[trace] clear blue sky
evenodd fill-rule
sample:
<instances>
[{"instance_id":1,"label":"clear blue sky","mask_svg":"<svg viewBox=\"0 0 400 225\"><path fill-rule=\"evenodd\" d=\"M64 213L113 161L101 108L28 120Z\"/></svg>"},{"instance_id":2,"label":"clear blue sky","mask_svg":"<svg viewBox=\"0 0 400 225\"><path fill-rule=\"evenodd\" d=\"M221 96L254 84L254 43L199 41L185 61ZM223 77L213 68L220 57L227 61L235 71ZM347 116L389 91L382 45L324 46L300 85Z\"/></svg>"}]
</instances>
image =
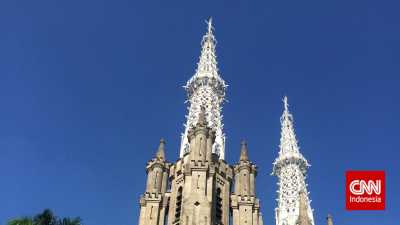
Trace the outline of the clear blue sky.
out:
<instances>
[{"instance_id":1,"label":"clear blue sky","mask_svg":"<svg viewBox=\"0 0 400 225\"><path fill-rule=\"evenodd\" d=\"M262 210L266 225L274 224L276 178L269 175L278 150L283 95L288 95L302 152L312 165L309 172L308 182L317 224L324 224L326 213L332 213L336 224L357 225L393 225L400 215L399 141L400 29L399 1L254 1L250 4L243 1L204 1L200 4L186 1L54 1L2 0L0 7L0 224L12 217L35 214L46 208L51 208L60 216L81 216L86 225L136 225L138 220L138 200L145 187L145 163L153 156L161 136L167 140L167 159L176 161L186 110L183 86L194 72L200 51L200 40L206 29L205 21L209 16L213 16L218 43L217 52L221 74L229 85L227 96L229 101L223 109L227 146L226 154L228 162L233 163L238 159L240 139L244 138L248 141L250 158L258 164L257 192L262 202ZM344 209L344 172L349 169L384 169L387 173L387 211L349 212Z\"/></svg>"}]
</instances>

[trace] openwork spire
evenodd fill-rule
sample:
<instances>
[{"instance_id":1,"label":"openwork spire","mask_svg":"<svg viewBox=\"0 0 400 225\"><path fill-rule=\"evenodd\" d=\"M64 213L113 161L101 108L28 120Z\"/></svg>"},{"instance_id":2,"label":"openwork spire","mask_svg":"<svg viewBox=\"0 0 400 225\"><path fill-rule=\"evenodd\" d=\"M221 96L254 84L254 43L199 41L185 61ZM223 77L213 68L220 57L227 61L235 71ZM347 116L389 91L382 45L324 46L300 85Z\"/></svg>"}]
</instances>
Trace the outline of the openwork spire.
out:
<instances>
[{"instance_id":1,"label":"openwork spire","mask_svg":"<svg viewBox=\"0 0 400 225\"><path fill-rule=\"evenodd\" d=\"M210 18L207 22L207 33L203 36L202 43L201 41L202 47L201 54L199 59L198 66L196 71L195 76L206 76L211 78L212 77L219 77L216 56L216 41L215 37L213 33L214 28L212 25L212 18Z\"/></svg>"},{"instance_id":2,"label":"openwork spire","mask_svg":"<svg viewBox=\"0 0 400 225\"><path fill-rule=\"evenodd\" d=\"M218 157L224 160L225 137L223 129L221 110L225 95L225 91L227 86L222 78L220 77L217 65L216 48L216 40L214 34L214 28L212 24L212 19L210 18L207 22L207 32L203 37L201 43L201 52L195 73L184 86L187 92L187 102L189 103L187 121L185 125L185 130L182 136L180 155L181 158L189 151L188 134L190 127L194 127L197 123L202 106L204 107L207 126L215 132L216 136L212 152L220 156Z\"/></svg>"},{"instance_id":3,"label":"openwork spire","mask_svg":"<svg viewBox=\"0 0 400 225\"><path fill-rule=\"evenodd\" d=\"M293 117L289 110L288 98L285 96L283 100L284 106L284 110L280 119L281 125L281 134L279 150L279 154L273 164L273 170L272 174L278 177L278 194L276 212L276 225L298 225L301 221L300 225L314 225L313 214L308 196L306 180L307 170L310 165L300 152L300 151L296 137L293 122Z\"/></svg>"},{"instance_id":4,"label":"openwork spire","mask_svg":"<svg viewBox=\"0 0 400 225\"><path fill-rule=\"evenodd\" d=\"M280 156L281 156L289 154L299 154L299 149L297 141L295 134L293 122L293 117L289 110L288 100L286 96L285 96L283 100L284 106L284 110L280 120L281 120L281 130L280 149L280 153L279 151Z\"/></svg>"}]
</instances>

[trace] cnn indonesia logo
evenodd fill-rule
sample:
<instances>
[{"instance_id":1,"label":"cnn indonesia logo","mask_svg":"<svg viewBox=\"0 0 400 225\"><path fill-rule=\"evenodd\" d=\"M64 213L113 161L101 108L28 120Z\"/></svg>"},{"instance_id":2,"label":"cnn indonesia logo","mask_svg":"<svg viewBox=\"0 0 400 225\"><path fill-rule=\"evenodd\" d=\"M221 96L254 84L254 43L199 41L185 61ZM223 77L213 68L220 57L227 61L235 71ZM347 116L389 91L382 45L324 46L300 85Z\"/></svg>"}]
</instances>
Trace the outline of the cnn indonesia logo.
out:
<instances>
[{"instance_id":1,"label":"cnn indonesia logo","mask_svg":"<svg viewBox=\"0 0 400 225\"><path fill-rule=\"evenodd\" d=\"M385 171L346 171L346 209L351 210L385 210Z\"/></svg>"}]
</instances>

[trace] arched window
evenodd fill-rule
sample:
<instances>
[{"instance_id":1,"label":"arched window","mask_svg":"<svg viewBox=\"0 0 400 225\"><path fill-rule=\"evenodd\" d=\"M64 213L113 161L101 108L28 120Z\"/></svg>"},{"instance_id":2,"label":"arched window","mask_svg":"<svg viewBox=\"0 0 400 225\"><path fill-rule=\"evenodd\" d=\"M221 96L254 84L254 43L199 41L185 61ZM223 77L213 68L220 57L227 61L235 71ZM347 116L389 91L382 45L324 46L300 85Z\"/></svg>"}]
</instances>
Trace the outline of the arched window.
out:
<instances>
[{"instance_id":1,"label":"arched window","mask_svg":"<svg viewBox=\"0 0 400 225\"><path fill-rule=\"evenodd\" d=\"M223 214L222 207L222 202L221 189L219 188L217 188L216 193L216 202L215 200L216 205L215 210L216 208L216 224L221 225L222 225L222 212Z\"/></svg>"},{"instance_id":2,"label":"arched window","mask_svg":"<svg viewBox=\"0 0 400 225\"><path fill-rule=\"evenodd\" d=\"M179 221L181 216L182 202L182 187L179 187L176 198L176 205L175 218L174 223L177 225L179 225Z\"/></svg>"}]
</instances>

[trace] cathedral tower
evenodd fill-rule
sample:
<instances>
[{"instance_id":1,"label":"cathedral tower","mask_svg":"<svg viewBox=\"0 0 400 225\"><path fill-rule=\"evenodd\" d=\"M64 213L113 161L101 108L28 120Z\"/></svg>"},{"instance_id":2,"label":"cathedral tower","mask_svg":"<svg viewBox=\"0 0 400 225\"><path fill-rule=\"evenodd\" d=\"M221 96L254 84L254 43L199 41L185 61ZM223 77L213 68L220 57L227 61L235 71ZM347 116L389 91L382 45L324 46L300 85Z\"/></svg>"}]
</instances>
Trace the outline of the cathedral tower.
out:
<instances>
[{"instance_id":1,"label":"cathedral tower","mask_svg":"<svg viewBox=\"0 0 400 225\"><path fill-rule=\"evenodd\" d=\"M273 175L277 176L279 180L278 185L278 192L277 207L275 210L276 225L314 225L313 212L311 208L307 190L307 185L305 181L308 167L310 166L307 161L300 152L295 134L293 122L293 117L290 113L288 107L287 97L284 97L284 109L283 114L281 117L281 134L279 155L273 164Z\"/></svg>"},{"instance_id":2,"label":"cathedral tower","mask_svg":"<svg viewBox=\"0 0 400 225\"><path fill-rule=\"evenodd\" d=\"M179 158L175 163L171 164L165 161L164 143L162 139L155 158L149 161L147 168L148 178L145 194L140 198L140 212L139 225L230 225L232 220L234 225L262 225L262 219L259 211L260 204L255 192L255 179L257 172L257 167L248 159L247 145L243 142L239 161L234 167L224 161L225 147L225 137L223 131L221 108L225 95L226 84L219 74L216 59L216 40L213 33L211 18L208 22L208 29L201 42L202 48L200 57L195 74L187 83L185 87L189 103L187 120L181 142ZM233 185L235 185L235 190L232 194Z\"/></svg>"},{"instance_id":3,"label":"cathedral tower","mask_svg":"<svg viewBox=\"0 0 400 225\"><path fill-rule=\"evenodd\" d=\"M171 168L170 178L171 182L171 193L169 218L173 219L169 221L168 225L183 225L190 224L212 225L216 224L229 225L230 201L230 193L233 177L233 171L231 167L217 156L219 155L212 152L212 147L215 142L215 131L208 127L204 108L201 108L196 126L192 127L188 132L189 153L177 161Z\"/></svg>"}]
</instances>

